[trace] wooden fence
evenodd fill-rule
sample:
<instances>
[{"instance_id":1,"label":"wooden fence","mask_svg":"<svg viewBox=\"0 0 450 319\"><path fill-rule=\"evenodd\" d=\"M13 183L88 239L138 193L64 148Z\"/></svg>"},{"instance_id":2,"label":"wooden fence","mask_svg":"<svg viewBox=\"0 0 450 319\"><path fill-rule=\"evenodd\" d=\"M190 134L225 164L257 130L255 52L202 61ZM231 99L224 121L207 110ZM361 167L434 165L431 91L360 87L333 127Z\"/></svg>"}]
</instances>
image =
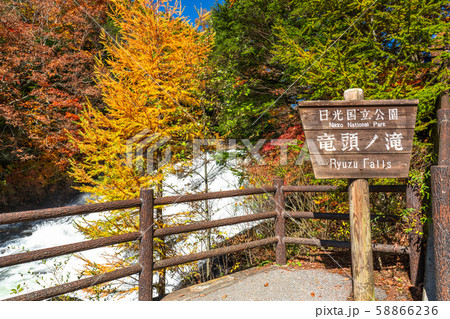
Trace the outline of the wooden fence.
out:
<instances>
[{"instance_id":1,"label":"wooden fence","mask_svg":"<svg viewBox=\"0 0 450 319\"><path fill-rule=\"evenodd\" d=\"M432 213L434 241L434 266L436 274L436 279L435 283L436 291L436 297L438 301L450 301L450 196L450 145L449 141L450 137L450 102L449 91L442 94L438 100L439 106L437 111L438 131L438 164L431 167L431 177Z\"/></svg>"},{"instance_id":2,"label":"wooden fence","mask_svg":"<svg viewBox=\"0 0 450 319\"><path fill-rule=\"evenodd\" d=\"M295 244L327 247L350 248L350 242L304 238L285 237L285 226L286 218L305 219L318 219L349 220L349 214L343 214L285 211L284 194L295 192L325 192L346 191L336 186L284 186L282 180L275 180L272 186L177 196L154 198L153 190L141 189L140 198L135 199L48 209L0 214L0 225L13 223L87 214L97 212L133 208L140 208L139 231L97 239L0 257L0 267L6 267L88 250L131 241L139 240L139 260L138 264L56 286L12 297L4 300L43 300L136 274L139 274L139 300L152 300L153 271L169 267L267 245L275 244L276 260L277 264L286 264L286 244ZM263 220L275 218L274 229L275 236L268 238L173 258L153 261L153 239L176 234L184 233L247 222ZM276 210L217 220L197 222L185 225L155 229L153 221L153 211L155 206L240 196L256 195L259 194L272 194ZM410 247L391 245L373 244L373 251L409 254L412 284L417 286L423 276L422 261L422 242L420 229L414 229L410 238ZM407 206L413 213L414 218L420 218L421 205L416 191L409 186L403 185L378 185L369 187L371 192L406 192ZM392 216L371 216L378 221L396 221L398 217ZM420 227L421 223L417 223L415 227Z\"/></svg>"}]
</instances>

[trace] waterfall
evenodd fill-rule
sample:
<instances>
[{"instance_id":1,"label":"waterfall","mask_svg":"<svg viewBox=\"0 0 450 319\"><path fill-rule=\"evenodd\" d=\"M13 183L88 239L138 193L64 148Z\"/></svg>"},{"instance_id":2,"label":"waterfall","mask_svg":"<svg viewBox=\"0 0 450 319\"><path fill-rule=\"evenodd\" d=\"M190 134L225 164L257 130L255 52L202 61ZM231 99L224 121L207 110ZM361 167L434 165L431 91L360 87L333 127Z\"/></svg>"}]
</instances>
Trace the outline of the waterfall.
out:
<instances>
[{"instance_id":1,"label":"waterfall","mask_svg":"<svg viewBox=\"0 0 450 319\"><path fill-rule=\"evenodd\" d=\"M81 221L81 217L75 216L27 223L0 226L0 256L18 253L28 250L35 250L87 240L74 226L74 222ZM10 297L13 289L23 288L22 293L30 292L70 281L77 280L79 272L83 269L83 261L73 255L50 258L47 262L38 261L4 268L0 268L0 300ZM202 191L204 179L198 177L204 169L204 163L194 163L194 174L187 176L170 175L164 182L164 196L182 194ZM239 179L228 166L219 166L211 157L206 167L209 181L209 191L221 191L239 188ZM212 220L217 219L237 216L246 213L241 204L242 198L227 198L209 201ZM78 253L93 261L101 263L103 254L112 253L114 248L106 247ZM227 236L231 236L249 227L253 226L256 222L220 227L219 230ZM163 216L173 216L180 212L190 209L189 204L177 204L168 206L163 211ZM169 293L178 283L181 279L177 273L167 277L167 289ZM83 194L68 205L79 205L85 203L90 194ZM94 213L84 216L89 220L101 218L99 213ZM190 235L186 241L193 243L198 241L198 237ZM87 297L81 292L75 292L73 296L83 299ZM124 299L135 300L138 295L134 294ZM199 250L204 250L205 246L201 243Z\"/></svg>"}]
</instances>

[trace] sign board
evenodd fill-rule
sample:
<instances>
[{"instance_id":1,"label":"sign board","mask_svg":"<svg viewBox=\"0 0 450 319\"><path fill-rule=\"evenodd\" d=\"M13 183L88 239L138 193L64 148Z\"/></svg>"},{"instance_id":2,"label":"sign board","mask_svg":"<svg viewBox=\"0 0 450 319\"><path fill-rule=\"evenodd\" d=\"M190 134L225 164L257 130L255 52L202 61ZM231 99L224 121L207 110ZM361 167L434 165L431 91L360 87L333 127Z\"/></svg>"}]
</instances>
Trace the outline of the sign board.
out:
<instances>
[{"instance_id":1,"label":"sign board","mask_svg":"<svg viewBox=\"0 0 450 319\"><path fill-rule=\"evenodd\" d=\"M416 117L418 100L352 100L350 101L305 101L299 103L299 109L313 167L315 178L321 179L362 178L408 178Z\"/></svg>"}]
</instances>

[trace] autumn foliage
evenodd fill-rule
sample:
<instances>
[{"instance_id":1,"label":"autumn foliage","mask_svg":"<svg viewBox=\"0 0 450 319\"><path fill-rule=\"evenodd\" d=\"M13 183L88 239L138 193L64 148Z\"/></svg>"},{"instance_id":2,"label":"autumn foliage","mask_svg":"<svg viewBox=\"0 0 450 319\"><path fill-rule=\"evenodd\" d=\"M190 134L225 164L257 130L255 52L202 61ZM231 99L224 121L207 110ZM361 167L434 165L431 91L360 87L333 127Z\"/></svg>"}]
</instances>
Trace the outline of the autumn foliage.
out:
<instances>
[{"instance_id":1,"label":"autumn foliage","mask_svg":"<svg viewBox=\"0 0 450 319\"><path fill-rule=\"evenodd\" d=\"M124 0L112 0L110 17L114 25L120 32L120 37L113 37L103 30L102 35L106 58L98 59L96 65L97 84L102 93L105 109L100 109L89 102L80 115L80 132L71 135L83 157L83 161L72 161L72 175L82 192L92 193L92 201L101 202L137 198L141 188L152 188L162 190L162 182L167 174L173 171L175 164L189 159L186 144L204 134L203 115L199 94L201 89L200 75L209 49L208 40L181 16L179 7L164 0L152 2L137 0L132 2ZM79 225L79 229L90 238L104 237L109 235L138 230L137 210L126 210L107 213L105 218ZM118 247L117 253L106 264L98 265L87 261L89 269L94 273L107 269L111 270L132 262L136 256L136 245L125 244ZM173 157L162 165L160 160L169 148ZM153 160L159 164L150 169L149 165ZM122 287L118 292L130 292ZM158 219L158 226L162 227L162 220ZM156 250L163 249L158 244ZM167 249L160 254L168 254Z\"/></svg>"},{"instance_id":2,"label":"autumn foliage","mask_svg":"<svg viewBox=\"0 0 450 319\"><path fill-rule=\"evenodd\" d=\"M21 194L30 194L30 190L36 191L36 199L45 195L45 188L53 187L57 184L66 180L67 159L78 153L77 148L68 142L67 132L75 132L78 128L76 121L87 97L96 105L100 102L99 91L95 86L92 75L95 55L99 52L99 25L105 23L106 4L105 0L87 1L83 0L78 2L58 0L52 1L27 0L23 1L0 1L0 186L1 194L9 199L8 206L14 205L15 201L31 199L31 195L23 196Z\"/></svg>"},{"instance_id":3,"label":"autumn foliage","mask_svg":"<svg viewBox=\"0 0 450 319\"><path fill-rule=\"evenodd\" d=\"M257 187L270 184L277 177L282 177L287 184L331 183L344 186L346 181L315 181L306 149L305 138L296 106L299 100L342 99L343 90L353 87L363 88L367 99L420 99L410 178L422 186L425 202L427 175L433 162L432 135L435 122L435 99L441 93L449 90L450 32L450 5L444 0L410 0L407 6L398 1L305 0L301 1L231 0L217 1L210 13L201 10L196 28L182 16L181 4L176 0L0 0L0 208L12 210L28 201L36 204L48 194L75 182L77 191L91 194L92 203L138 198L141 188L155 188L157 197L163 195L166 176L182 172L192 158L192 143L194 139L221 135L236 139L272 139L259 150L264 162L245 163L240 173L243 180ZM99 238L138 230L138 209L105 212L96 220L86 220L76 226L87 238ZM348 213L346 194L334 194L286 196L286 204L291 210ZM103 264L86 259L85 275L99 274L135 263L137 259L137 242L120 244ZM341 239L348 235L347 224L290 223L291 234L301 236L302 227L308 225L308 237L324 233L333 239ZM377 198L372 195L372 212L380 214L389 211L405 217L401 195L389 195ZM181 250L178 246L184 235L154 239L158 259L174 257ZM123 295L137 289L135 282L124 281L118 286L101 285L88 289L92 296L105 296L109 293ZM155 207L156 227L185 222L192 210L164 217L161 207ZM393 234L407 238L403 230L378 227L373 230L374 238L386 239Z\"/></svg>"},{"instance_id":4,"label":"autumn foliage","mask_svg":"<svg viewBox=\"0 0 450 319\"><path fill-rule=\"evenodd\" d=\"M174 158L170 164L180 159L181 154L186 148L183 144L202 134L202 112L198 96L201 85L199 75L209 47L198 32L185 20L179 16L179 7L169 5L167 0L154 2L114 0L110 17L121 32L120 39L115 39L103 31L102 36L107 58L97 60L96 71L98 87L102 90L103 102L107 105L103 111L89 103L80 115L81 132L73 137L84 158L82 162L72 162L73 176L81 185L80 190L97 195L104 201L138 197L140 188L153 186L163 179L162 168L155 172L138 170L138 162L144 159L134 155L134 149L127 149L127 141L131 142L141 134L141 138L152 136L144 147L150 147L165 138L170 140L164 146L170 146Z\"/></svg>"}]
</instances>

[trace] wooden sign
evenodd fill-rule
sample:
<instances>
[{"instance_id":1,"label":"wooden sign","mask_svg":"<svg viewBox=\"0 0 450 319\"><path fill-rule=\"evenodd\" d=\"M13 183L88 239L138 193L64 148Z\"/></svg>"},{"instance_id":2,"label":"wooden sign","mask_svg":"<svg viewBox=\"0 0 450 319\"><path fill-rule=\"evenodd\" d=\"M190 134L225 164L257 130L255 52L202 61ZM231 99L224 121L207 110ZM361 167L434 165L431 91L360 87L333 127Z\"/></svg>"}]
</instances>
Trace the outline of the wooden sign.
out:
<instances>
[{"instance_id":1,"label":"wooden sign","mask_svg":"<svg viewBox=\"0 0 450 319\"><path fill-rule=\"evenodd\" d=\"M299 109L313 167L315 178L321 179L362 178L404 178L408 177L416 117L418 100L354 100L350 101L307 101L299 103Z\"/></svg>"}]
</instances>

